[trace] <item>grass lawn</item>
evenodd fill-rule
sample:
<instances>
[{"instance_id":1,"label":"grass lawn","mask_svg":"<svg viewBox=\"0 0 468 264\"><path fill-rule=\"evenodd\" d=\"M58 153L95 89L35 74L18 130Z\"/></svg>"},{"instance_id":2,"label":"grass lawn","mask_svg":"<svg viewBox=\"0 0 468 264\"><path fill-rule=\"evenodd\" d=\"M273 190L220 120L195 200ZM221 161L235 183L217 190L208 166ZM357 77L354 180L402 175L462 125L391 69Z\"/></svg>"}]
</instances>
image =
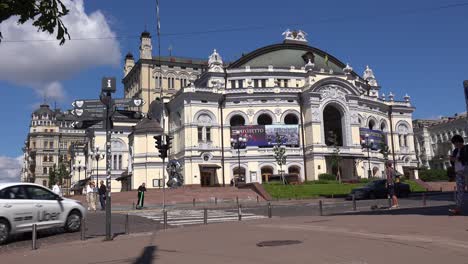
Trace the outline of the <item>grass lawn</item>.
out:
<instances>
[{"instance_id":1,"label":"grass lawn","mask_svg":"<svg viewBox=\"0 0 468 264\"><path fill-rule=\"evenodd\" d=\"M315 198L320 196L343 195L349 194L352 189L358 187L365 185L367 183L346 184L348 183L340 184L333 181L327 183L320 183L308 182L304 184L298 185L284 185L281 183L276 182L270 183L264 183L263 186L268 193L274 198L283 199L294 199ZM419 192L426 190L420 186L414 181L410 180L406 180L405 183L409 184L412 192Z\"/></svg>"},{"instance_id":2,"label":"grass lawn","mask_svg":"<svg viewBox=\"0 0 468 264\"><path fill-rule=\"evenodd\" d=\"M354 188L365 185L364 183L354 184L341 184L337 183L319 184L310 183L298 185L284 185L280 183L269 183L267 184L263 184L263 186L268 193L274 198L284 199L293 198L312 198L322 196L340 195L344 195L349 193Z\"/></svg>"}]
</instances>

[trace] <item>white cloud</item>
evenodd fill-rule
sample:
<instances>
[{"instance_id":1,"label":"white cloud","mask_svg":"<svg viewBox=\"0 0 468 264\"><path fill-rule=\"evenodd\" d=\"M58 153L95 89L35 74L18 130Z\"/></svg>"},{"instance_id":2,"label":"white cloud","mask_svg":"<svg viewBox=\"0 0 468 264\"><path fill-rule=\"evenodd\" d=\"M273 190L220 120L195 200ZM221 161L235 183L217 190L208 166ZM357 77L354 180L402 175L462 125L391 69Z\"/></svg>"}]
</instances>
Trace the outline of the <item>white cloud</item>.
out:
<instances>
[{"instance_id":1,"label":"white cloud","mask_svg":"<svg viewBox=\"0 0 468 264\"><path fill-rule=\"evenodd\" d=\"M58 99L64 99L66 95L59 82L68 78L81 71L95 66L104 65L118 66L121 56L119 44L116 39L97 39L105 37L116 37L115 33L111 30L105 16L99 10L90 14L85 13L83 0L63 0L64 4L69 8L71 12L62 19L74 41L67 41L64 45L60 46L55 34L51 35L44 32L40 32L29 22L22 25L17 24L17 18L11 18L0 24L0 29L5 41L12 40L53 40L53 41L0 42L0 79L18 85L27 86L36 90L39 95L44 91L58 92ZM55 96L53 92L46 96ZM79 40L84 38L88 40Z\"/></svg>"},{"instance_id":2,"label":"white cloud","mask_svg":"<svg viewBox=\"0 0 468 264\"><path fill-rule=\"evenodd\" d=\"M22 166L22 161L23 157L21 156L16 158L4 156L0 156L0 183L5 182L16 182L20 181L20 174Z\"/></svg>"},{"instance_id":3,"label":"white cloud","mask_svg":"<svg viewBox=\"0 0 468 264\"><path fill-rule=\"evenodd\" d=\"M42 86L36 88L34 88L38 96L47 98L50 101L57 101L61 102L64 101L67 96L65 91L61 83L55 81Z\"/></svg>"}]
</instances>

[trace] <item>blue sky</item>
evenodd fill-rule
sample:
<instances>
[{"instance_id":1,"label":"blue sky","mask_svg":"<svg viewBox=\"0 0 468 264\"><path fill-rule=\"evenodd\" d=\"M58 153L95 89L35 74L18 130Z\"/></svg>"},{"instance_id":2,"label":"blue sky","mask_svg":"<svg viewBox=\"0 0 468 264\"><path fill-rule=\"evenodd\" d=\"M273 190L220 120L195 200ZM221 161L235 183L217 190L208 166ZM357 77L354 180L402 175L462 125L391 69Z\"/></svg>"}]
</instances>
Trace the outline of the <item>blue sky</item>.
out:
<instances>
[{"instance_id":1,"label":"blue sky","mask_svg":"<svg viewBox=\"0 0 468 264\"><path fill-rule=\"evenodd\" d=\"M405 93L409 94L416 109L415 118L435 117L465 111L462 81L468 78L468 35L466 30L468 26L468 5L461 5L454 8L436 8L454 4L465 3L460 1L319 1L225 1L207 0L203 1L161 0L162 54L167 55L169 45L173 47L172 55L207 58L215 47L225 60L231 61L257 48L282 41L281 33L287 28L303 30L308 33L309 44L328 52L344 62L348 62L361 75L366 65L371 66L382 89L387 95L391 90L400 101ZM70 108L73 98L95 98L98 94L101 76L111 76L122 77L123 56L129 51L138 57L139 35L146 28L153 33L153 53L156 54L155 23L155 1L144 1L103 0L99 1L84 1L85 13L90 14L98 11L103 15L110 29L118 38L99 40L101 45L112 45L120 50L120 55L110 59L102 58L103 51L96 52L96 58L81 65L79 60L63 77L57 78L65 94L57 98L57 106L63 109ZM12 81L7 78L0 79L0 110L4 115L4 124L0 132L1 145L0 156L16 157L21 155L21 148L27 134L30 114L42 99L32 81L28 82L28 73L24 71L21 81ZM8 47L22 47L54 58L59 53L50 51L50 42L24 43L0 43L0 53ZM5 67L21 63L14 59L0 60L0 64ZM36 32L31 32L13 39L36 39ZM42 67L43 61L33 61L32 67ZM62 74L58 65L51 73ZM5 40L11 40L4 30L0 24ZM80 40L78 45L87 46L87 40ZM123 95L122 86L119 82L119 95ZM207 31L216 31L211 33L194 33ZM70 30L72 37L78 34ZM81 32L85 37L88 32Z\"/></svg>"}]
</instances>

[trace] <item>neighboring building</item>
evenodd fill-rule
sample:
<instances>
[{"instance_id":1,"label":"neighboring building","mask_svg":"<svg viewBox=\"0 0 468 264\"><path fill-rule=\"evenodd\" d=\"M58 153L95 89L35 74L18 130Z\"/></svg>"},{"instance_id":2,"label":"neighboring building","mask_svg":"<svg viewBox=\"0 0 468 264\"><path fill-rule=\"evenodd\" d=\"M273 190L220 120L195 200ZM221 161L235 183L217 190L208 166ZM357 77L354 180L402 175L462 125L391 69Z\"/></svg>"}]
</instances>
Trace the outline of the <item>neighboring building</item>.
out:
<instances>
[{"instance_id":1,"label":"neighboring building","mask_svg":"<svg viewBox=\"0 0 468 264\"><path fill-rule=\"evenodd\" d=\"M46 104L42 104L38 110L32 112L28 135L23 149L24 153L24 163L22 181L27 182L32 182L46 186L49 186L49 173L54 167L58 168L60 163L65 163L68 169L70 161L70 146L77 142L84 142L85 130L74 129L72 126L73 118L69 113L61 111L57 109L53 110ZM69 181L64 181L64 184L69 184Z\"/></svg>"},{"instance_id":2,"label":"neighboring building","mask_svg":"<svg viewBox=\"0 0 468 264\"><path fill-rule=\"evenodd\" d=\"M449 157L453 148L451 141L451 139L454 135L459 134L464 138L465 142L468 142L467 129L467 114L466 113L456 114L452 117L443 117L439 119L417 119L413 121L416 151L420 168L421 167L425 167L431 169L447 169L450 165Z\"/></svg>"}]
</instances>

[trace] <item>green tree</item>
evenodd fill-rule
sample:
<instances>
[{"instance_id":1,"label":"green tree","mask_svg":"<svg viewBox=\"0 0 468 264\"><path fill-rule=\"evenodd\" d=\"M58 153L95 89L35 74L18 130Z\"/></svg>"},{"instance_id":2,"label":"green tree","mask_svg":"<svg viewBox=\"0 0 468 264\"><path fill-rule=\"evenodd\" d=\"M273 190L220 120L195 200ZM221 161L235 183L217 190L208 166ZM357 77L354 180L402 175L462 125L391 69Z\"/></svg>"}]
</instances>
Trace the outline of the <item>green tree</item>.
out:
<instances>
[{"instance_id":1,"label":"green tree","mask_svg":"<svg viewBox=\"0 0 468 264\"><path fill-rule=\"evenodd\" d=\"M49 170L49 188L51 188L57 181L57 176L56 165L54 164L52 168L52 169Z\"/></svg>"},{"instance_id":2,"label":"green tree","mask_svg":"<svg viewBox=\"0 0 468 264\"><path fill-rule=\"evenodd\" d=\"M285 177L284 179L284 174L282 168L286 163L287 155L285 155L286 150L284 145L283 144L283 139L277 132L276 137L276 144L273 149L274 152L274 156L278 165L280 166L281 176L284 185L285 183L286 185Z\"/></svg>"},{"instance_id":3,"label":"green tree","mask_svg":"<svg viewBox=\"0 0 468 264\"><path fill-rule=\"evenodd\" d=\"M61 0L2 0L0 4L0 24L11 17L18 17L17 24L23 24L32 19L32 25L38 29L38 31L47 32L50 34L57 32L56 38L60 41L60 45L64 44L67 36L70 40L70 36L67 29L61 19L69 13L69 11ZM0 31L0 42L3 37Z\"/></svg>"}]
</instances>

